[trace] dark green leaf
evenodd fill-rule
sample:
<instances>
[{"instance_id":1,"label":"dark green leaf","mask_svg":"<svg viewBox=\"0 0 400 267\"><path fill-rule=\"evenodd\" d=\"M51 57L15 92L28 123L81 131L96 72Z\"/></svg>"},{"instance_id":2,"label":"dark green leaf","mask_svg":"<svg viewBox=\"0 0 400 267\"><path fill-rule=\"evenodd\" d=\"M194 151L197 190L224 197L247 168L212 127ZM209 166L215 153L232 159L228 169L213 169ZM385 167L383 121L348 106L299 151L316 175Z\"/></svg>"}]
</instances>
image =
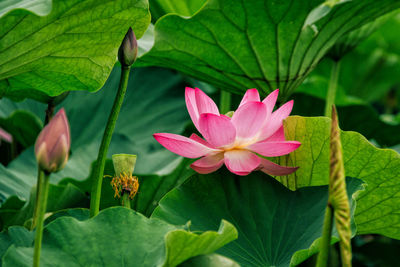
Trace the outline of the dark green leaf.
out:
<instances>
[{"instance_id":1,"label":"dark green leaf","mask_svg":"<svg viewBox=\"0 0 400 267\"><path fill-rule=\"evenodd\" d=\"M308 249L321 234L328 194L327 187L304 188L294 192L290 191L270 177L260 172L255 172L245 177L236 176L224 169L223 169L215 173L207 175L194 175L183 184L166 195L161 201L152 216L174 224L182 224L191 219L190 229L194 231L215 228L219 222L223 218L232 222L238 230L240 236L237 240L218 250L219 253L236 261L242 266L287 266L291 263L298 263L307 258L306 254L293 257L296 252L300 250ZM361 181L352 179L348 186L348 191L350 195L360 188ZM315 253L317 249L313 248L310 254Z\"/></svg>"}]
</instances>

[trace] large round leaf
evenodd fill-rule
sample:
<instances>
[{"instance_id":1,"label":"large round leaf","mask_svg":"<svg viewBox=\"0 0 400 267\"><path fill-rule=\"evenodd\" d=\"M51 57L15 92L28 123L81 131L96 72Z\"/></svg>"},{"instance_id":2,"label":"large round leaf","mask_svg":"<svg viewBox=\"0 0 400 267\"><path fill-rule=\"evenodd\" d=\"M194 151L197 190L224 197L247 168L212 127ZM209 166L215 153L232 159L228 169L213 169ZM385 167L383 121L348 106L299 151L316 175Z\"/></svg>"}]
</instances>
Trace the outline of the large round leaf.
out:
<instances>
[{"instance_id":1,"label":"large round leaf","mask_svg":"<svg viewBox=\"0 0 400 267\"><path fill-rule=\"evenodd\" d=\"M47 99L47 95L54 96L70 90L81 90L96 91L104 84L116 60L116 54L119 46L128 29L131 25L139 39L149 25L150 19L147 0L107 0L103 1L89 0L72 0L68 1L54 0L52 4L52 11L47 15L41 17L24 9L15 9L0 18L0 92L0 97L6 96L16 99L22 99L28 97L44 101ZM51 5L51 1L47 1L47 5Z\"/></svg>"},{"instance_id":2,"label":"large round leaf","mask_svg":"<svg viewBox=\"0 0 400 267\"><path fill-rule=\"evenodd\" d=\"M399 211L400 205L399 195L400 191L400 154L390 149L379 149L374 146L360 134L355 132L342 132L341 137L343 152L343 157L346 176L362 179L367 185L365 190L360 193L357 198L357 208L355 214L355 219L358 234L376 233L388 236L393 238L400 239L400 230L398 226L400 219ZM294 116L286 119L285 124L286 133L288 140L297 140L303 144L294 152L277 160L282 164L301 167L295 173L288 176L277 177L278 180L292 190L302 187L328 184L329 170L329 151L330 119L323 117L304 117Z\"/></svg>"},{"instance_id":3,"label":"large round leaf","mask_svg":"<svg viewBox=\"0 0 400 267\"><path fill-rule=\"evenodd\" d=\"M106 209L95 217L82 222L70 217L60 218L48 224L44 230L41 258L41 266L144 266L174 266L194 256L211 253L237 237L237 231L229 222L222 221L217 231L208 231L196 234L157 219L149 219L131 210L121 207ZM32 266L33 247L19 247L13 244L3 257L3 266Z\"/></svg>"},{"instance_id":4,"label":"large round leaf","mask_svg":"<svg viewBox=\"0 0 400 267\"><path fill-rule=\"evenodd\" d=\"M302 255L301 259L293 256L299 250L308 249L321 234L328 194L328 187L320 187L306 188L292 192L270 177L260 172L255 172L245 177L236 176L224 169L223 169L215 173L208 175L194 175L186 182L166 195L161 201L152 216L174 224L181 224L190 219L191 223L190 229L203 231L203 230L216 227L222 218L233 223L238 230L239 238L217 252L236 261L242 266L287 266L292 263L298 263L307 258L312 252ZM348 185L349 195L353 194L360 187L361 181L352 179Z\"/></svg>"},{"instance_id":5,"label":"large round leaf","mask_svg":"<svg viewBox=\"0 0 400 267\"><path fill-rule=\"evenodd\" d=\"M205 6L191 18L185 18L175 15L168 15L160 19L155 26L155 44L150 52L142 56L142 63L173 68L210 83L222 89L239 93L243 93L247 88L258 88L265 94L277 88L281 89L281 97L286 98L303 80L338 38L350 31L400 6L400 2L395 0L383 0L379 1L369 0L337 1L333 4L318 0L296 1L255 0L234 2L227 0L209 0Z\"/></svg>"}]
</instances>

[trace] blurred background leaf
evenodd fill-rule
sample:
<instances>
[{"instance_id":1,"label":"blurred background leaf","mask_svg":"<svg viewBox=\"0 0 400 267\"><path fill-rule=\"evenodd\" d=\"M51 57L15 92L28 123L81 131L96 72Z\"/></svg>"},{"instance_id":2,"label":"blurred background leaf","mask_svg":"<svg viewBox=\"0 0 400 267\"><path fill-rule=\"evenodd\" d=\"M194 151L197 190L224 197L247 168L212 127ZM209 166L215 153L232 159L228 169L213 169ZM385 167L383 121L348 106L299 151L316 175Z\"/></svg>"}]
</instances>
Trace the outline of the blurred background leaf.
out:
<instances>
[{"instance_id":1,"label":"blurred background leaf","mask_svg":"<svg viewBox=\"0 0 400 267\"><path fill-rule=\"evenodd\" d=\"M171 173L180 162L180 157L164 149L153 139L152 134L156 132L163 132L182 133L189 121L189 117L185 110L184 89L187 84L183 76L168 70L156 68L139 68L132 71L128 90L119 118L108 155L110 156L115 153L126 153L139 155L134 173L141 175L156 175L148 180L164 182L157 176ZM119 79L120 71L117 67L112 73L104 88L95 94L86 92L72 92L62 104L65 108L71 127L71 155L65 169L51 176L51 182L55 184L67 177L81 182L89 177L91 164L95 160L105 123L115 95ZM28 200L31 189L36 182L36 163L32 148L28 148L17 158L6 167L0 165L0 194L2 203L11 196L17 196L24 201ZM44 117L45 105L37 103L31 100L16 103L4 98L0 107L0 113L5 115L12 114L13 109L23 108L31 111L39 117ZM158 187L154 183L152 187Z\"/></svg>"}]
</instances>

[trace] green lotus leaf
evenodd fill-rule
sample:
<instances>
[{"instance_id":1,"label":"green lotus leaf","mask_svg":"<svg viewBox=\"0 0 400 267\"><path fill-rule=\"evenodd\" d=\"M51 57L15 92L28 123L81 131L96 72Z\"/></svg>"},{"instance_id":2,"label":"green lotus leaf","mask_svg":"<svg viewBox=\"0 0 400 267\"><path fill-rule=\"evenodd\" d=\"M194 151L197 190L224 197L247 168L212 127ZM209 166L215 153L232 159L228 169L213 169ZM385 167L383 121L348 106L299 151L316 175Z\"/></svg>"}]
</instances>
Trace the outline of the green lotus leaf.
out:
<instances>
[{"instance_id":1,"label":"green lotus leaf","mask_svg":"<svg viewBox=\"0 0 400 267\"><path fill-rule=\"evenodd\" d=\"M26 246L30 246L33 244L34 236L34 232L32 232L23 227L19 226L12 226L14 227L10 227L7 231L0 232L0 258L2 258L5 253L10 246L14 245L23 247Z\"/></svg>"},{"instance_id":2,"label":"green lotus leaf","mask_svg":"<svg viewBox=\"0 0 400 267\"><path fill-rule=\"evenodd\" d=\"M7 11L7 14L0 18L1 27L0 32L0 97L6 96L15 100L19 100L27 97L46 102L49 96L56 96L66 91L77 90L95 91L102 87L110 73L116 61L117 50L127 30L130 26L134 29L137 39L141 37L149 25L150 19L147 0L119 0L115 1L77 0L66 1L54 0L52 4L52 10L48 15L38 16L29 10L19 8Z\"/></svg>"},{"instance_id":3,"label":"green lotus leaf","mask_svg":"<svg viewBox=\"0 0 400 267\"><path fill-rule=\"evenodd\" d=\"M367 186L357 197L357 208L354 215L358 234L377 233L393 238L400 239L400 229L397 224L400 220L400 216L398 210L400 206L398 195L400 191L400 154L390 149L378 149L360 134L355 132L342 132L341 136L345 171L346 176L357 178L365 182ZM288 176L276 177L279 181L292 190L303 187L327 184L329 175L329 145L330 119L325 117L308 117L292 116L285 120L285 130L288 140L296 140L302 143L299 149L287 156L280 157L277 161L281 164L301 167L295 173Z\"/></svg>"},{"instance_id":4,"label":"green lotus leaf","mask_svg":"<svg viewBox=\"0 0 400 267\"><path fill-rule=\"evenodd\" d=\"M248 88L258 88L265 95L275 89L280 87L282 99L286 99L302 81L329 49L341 36L394 9L400 7L400 1L384 0L380 1L368 0L339 1L331 6L326 5L321 0L294 1L269 1L257 0L233 2L226 0L210 0L203 8L192 17L186 18L176 15L168 15L161 18L155 25L155 43L152 49L141 58L141 65L155 65L173 68L225 90L241 94ZM321 4L325 5L323 13L316 15L320 10Z\"/></svg>"},{"instance_id":5,"label":"green lotus leaf","mask_svg":"<svg viewBox=\"0 0 400 267\"><path fill-rule=\"evenodd\" d=\"M181 224L190 219L191 223L190 227L192 231L202 231L211 227L216 227L222 218L230 221L238 230L238 239L217 251L217 253L232 259L242 266L286 266L303 261L318 250L314 248L309 248L321 235L328 194L327 186L304 188L294 192L289 190L267 175L261 172L254 172L245 177L237 176L223 168L217 172L207 175L195 174L181 185L167 194L153 213L152 218L159 218L173 224ZM348 179L348 192L350 196L360 188L362 181L355 179ZM298 256L295 252L303 250ZM352 200L353 211L355 204ZM310 253L304 253L304 249Z\"/></svg>"},{"instance_id":6,"label":"green lotus leaf","mask_svg":"<svg viewBox=\"0 0 400 267\"><path fill-rule=\"evenodd\" d=\"M117 207L104 210L95 217L85 221L79 221L71 217L64 217L57 219L50 223L44 228L41 262L41 266L119 266L123 265L130 266L175 266L191 257L211 253L233 240L237 238L237 232L233 225L224 220L216 227L217 231L205 231L201 233L194 233L184 229L180 226L175 226L157 219L149 219L138 213L122 207ZM25 247L14 245L8 249L3 258L3 266L32 266L33 247Z\"/></svg>"}]
</instances>

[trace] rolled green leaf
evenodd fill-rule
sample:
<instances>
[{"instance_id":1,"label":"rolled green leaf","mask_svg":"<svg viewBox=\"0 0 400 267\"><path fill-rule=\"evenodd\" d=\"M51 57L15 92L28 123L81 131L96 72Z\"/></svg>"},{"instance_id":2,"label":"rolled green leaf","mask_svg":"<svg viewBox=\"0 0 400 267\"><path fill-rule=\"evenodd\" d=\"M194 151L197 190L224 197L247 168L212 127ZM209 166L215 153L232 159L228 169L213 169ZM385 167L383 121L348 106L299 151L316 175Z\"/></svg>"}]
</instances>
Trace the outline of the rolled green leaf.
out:
<instances>
[{"instance_id":1,"label":"rolled green leaf","mask_svg":"<svg viewBox=\"0 0 400 267\"><path fill-rule=\"evenodd\" d=\"M343 159L342 147L340 137L340 129L338 123L337 113L335 108L333 105L332 110L331 137L330 135L330 165L329 198L328 203L334 208L334 218L336 226L340 239L340 249L342 262L342 266L351 266L351 260L352 256L351 249L351 219L349 202L346 188L345 173Z\"/></svg>"}]
</instances>

